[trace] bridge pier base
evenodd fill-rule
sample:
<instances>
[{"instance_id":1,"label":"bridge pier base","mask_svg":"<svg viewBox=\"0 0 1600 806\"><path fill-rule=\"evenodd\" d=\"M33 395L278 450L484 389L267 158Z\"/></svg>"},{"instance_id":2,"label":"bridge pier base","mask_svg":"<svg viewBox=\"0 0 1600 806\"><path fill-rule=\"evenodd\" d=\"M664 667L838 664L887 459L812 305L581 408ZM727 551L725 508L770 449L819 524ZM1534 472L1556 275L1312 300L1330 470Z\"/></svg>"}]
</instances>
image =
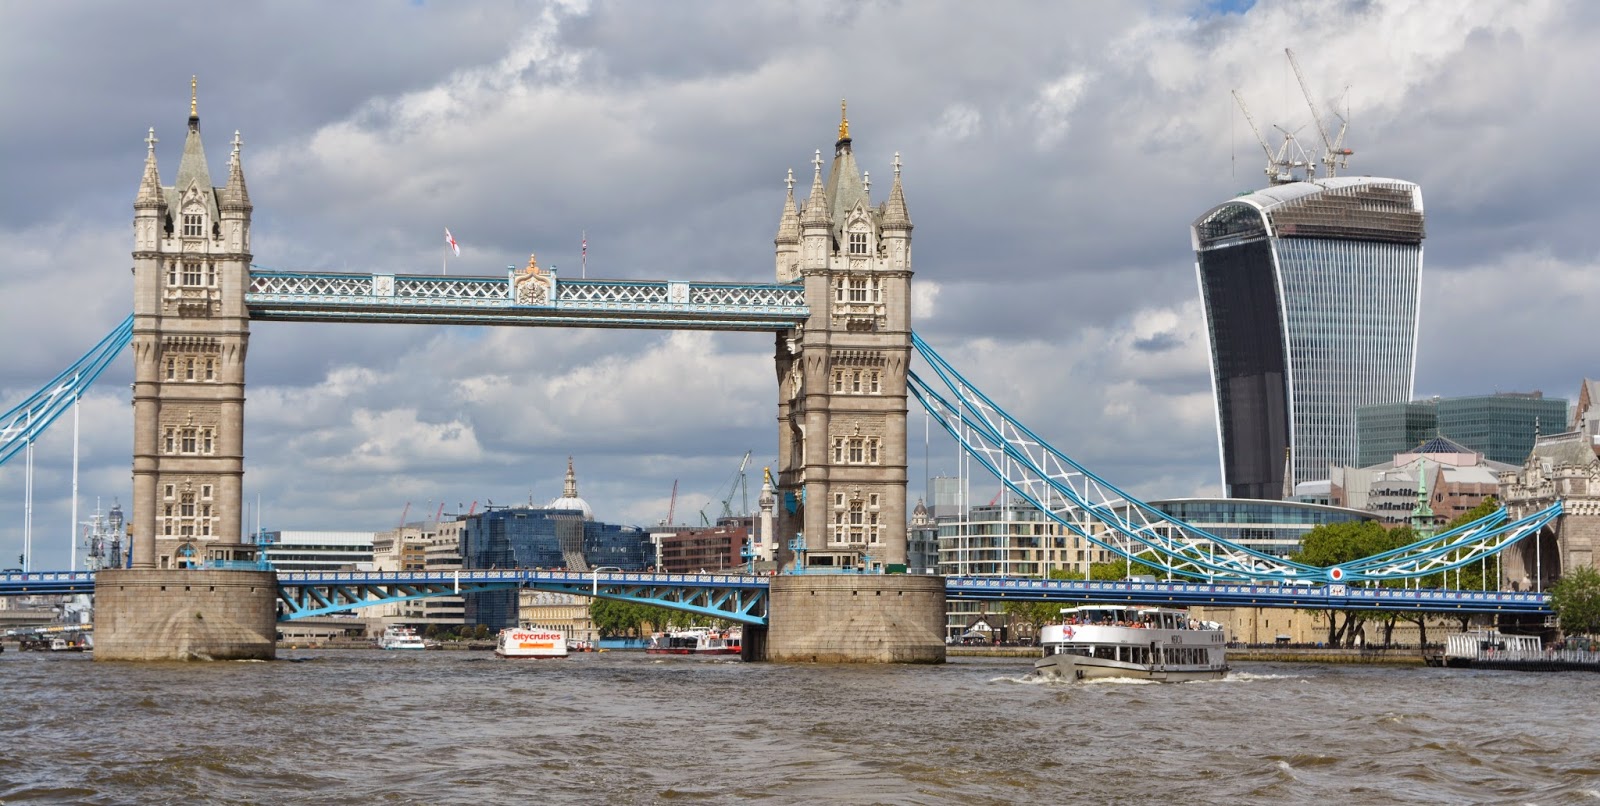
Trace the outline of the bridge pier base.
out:
<instances>
[{"instance_id":1,"label":"bridge pier base","mask_svg":"<svg viewBox=\"0 0 1600 806\"><path fill-rule=\"evenodd\" d=\"M275 572L261 571L167 569L122 569L98 571L95 582L95 661L268 660L275 659L277 582Z\"/></svg>"},{"instance_id":2,"label":"bridge pier base","mask_svg":"<svg viewBox=\"0 0 1600 806\"><path fill-rule=\"evenodd\" d=\"M942 576L824 574L772 576L769 599L766 659L777 662L856 663L943 663L946 659L944 637L945 605L945 582Z\"/></svg>"}]
</instances>

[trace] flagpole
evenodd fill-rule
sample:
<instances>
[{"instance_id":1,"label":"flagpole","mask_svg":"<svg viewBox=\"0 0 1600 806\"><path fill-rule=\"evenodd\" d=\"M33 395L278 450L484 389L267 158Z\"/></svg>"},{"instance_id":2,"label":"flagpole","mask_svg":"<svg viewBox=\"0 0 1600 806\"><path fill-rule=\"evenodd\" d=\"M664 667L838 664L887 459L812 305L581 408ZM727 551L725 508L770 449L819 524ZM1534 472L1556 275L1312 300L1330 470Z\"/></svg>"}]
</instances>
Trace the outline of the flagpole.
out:
<instances>
[{"instance_id":1,"label":"flagpole","mask_svg":"<svg viewBox=\"0 0 1600 806\"><path fill-rule=\"evenodd\" d=\"M581 230L582 246L581 269L581 279L586 279L586 259L587 247L586 230Z\"/></svg>"},{"instance_id":2,"label":"flagpole","mask_svg":"<svg viewBox=\"0 0 1600 806\"><path fill-rule=\"evenodd\" d=\"M442 251L442 274L447 276L448 270L448 264L449 246L447 241Z\"/></svg>"}]
</instances>

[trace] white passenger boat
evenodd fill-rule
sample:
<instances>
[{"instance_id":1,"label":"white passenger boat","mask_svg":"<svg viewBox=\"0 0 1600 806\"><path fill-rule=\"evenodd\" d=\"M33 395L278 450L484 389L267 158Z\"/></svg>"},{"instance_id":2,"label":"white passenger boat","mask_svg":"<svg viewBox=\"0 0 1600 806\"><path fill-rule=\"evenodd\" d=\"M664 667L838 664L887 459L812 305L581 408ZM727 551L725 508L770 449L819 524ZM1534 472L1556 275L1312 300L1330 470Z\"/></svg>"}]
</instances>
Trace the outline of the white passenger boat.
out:
<instances>
[{"instance_id":1,"label":"white passenger boat","mask_svg":"<svg viewBox=\"0 0 1600 806\"><path fill-rule=\"evenodd\" d=\"M700 655L739 655L742 647L742 628L735 627L724 630L706 630L701 633L693 650L693 654Z\"/></svg>"},{"instance_id":2,"label":"white passenger boat","mask_svg":"<svg viewBox=\"0 0 1600 806\"><path fill-rule=\"evenodd\" d=\"M515 627L502 629L498 636L495 654L504 658L518 659L531 658L535 659L566 658L569 654L565 635L557 631L532 628Z\"/></svg>"},{"instance_id":3,"label":"white passenger boat","mask_svg":"<svg viewBox=\"0 0 1600 806\"><path fill-rule=\"evenodd\" d=\"M378 648L388 650L420 650L427 648L422 639L413 628L401 625L390 625L378 639Z\"/></svg>"},{"instance_id":4,"label":"white passenger boat","mask_svg":"<svg viewBox=\"0 0 1600 806\"><path fill-rule=\"evenodd\" d=\"M1227 674L1224 630L1213 622L1198 622L1180 610L1113 605L1099 605L1063 609L1063 623L1043 626L1040 636L1045 655L1035 663L1035 673L1074 681L1113 677L1143 679L1166 682L1219 679Z\"/></svg>"},{"instance_id":5,"label":"white passenger boat","mask_svg":"<svg viewBox=\"0 0 1600 806\"><path fill-rule=\"evenodd\" d=\"M646 654L703 655L740 655L742 644L742 630L739 626L727 629L715 629L698 627L654 634L646 648Z\"/></svg>"}]
</instances>

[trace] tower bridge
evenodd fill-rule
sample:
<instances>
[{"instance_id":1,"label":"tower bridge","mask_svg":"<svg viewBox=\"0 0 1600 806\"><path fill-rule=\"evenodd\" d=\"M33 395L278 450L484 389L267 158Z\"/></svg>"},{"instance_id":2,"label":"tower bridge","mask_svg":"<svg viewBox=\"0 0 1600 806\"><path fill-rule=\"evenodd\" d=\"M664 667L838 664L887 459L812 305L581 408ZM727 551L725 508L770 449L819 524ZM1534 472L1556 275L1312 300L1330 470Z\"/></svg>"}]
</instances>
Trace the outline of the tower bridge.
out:
<instances>
[{"instance_id":1,"label":"tower bridge","mask_svg":"<svg viewBox=\"0 0 1600 806\"><path fill-rule=\"evenodd\" d=\"M1473 612L1546 612L1543 595L1422 591L1352 585L1417 578L1479 562L1532 534L1550 535L1565 518L1559 494L1390 552L1332 568L1311 567L1253 551L1155 511L1057 450L990 400L911 331L911 225L896 153L888 198L875 205L855 157L844 109L826 178L821 151L815 153L809 195L799 204L791 171L776 231L772 281L738 283L683 280L570 280L535 262L495 277L286 271L255 264L249 239L253 208L245 182L241 137L235 131L224 185L212 186L194 95L174 184L162 185L152 129L134 208L134 314L125 324L49 386L0 418L0 463L54 420L124 345L132 346L134 427L131 567L53 579L0 577L0 593L96 591L99 659L272 657L275 620L464 590L534 587L597 595L657 603L750 623L773 659L941 661L945 598L1073 600L1079 597L1178 603L1258 602L1262 606L1469 609ZM797 573L766 577L666 581L522 571L482 572L463 578L290 576L257 570L256 546L241 539L245 366L251 323L297 321L694 329L772 333L777 384L778 466L771 497L763 502L764 532L784 537L762 558ZM896 574L906 563L907 406L912 397L981 465L1065 529L1123 557L1157 562L1174 578L1234 580L1223 584L1174 581L1158 588L1100 583L957 579ZM1284 588L1286 582L1326 583L1314 590ZM910 370L914 356L931 369L925 378Z\"/></svg>"}]
</instances>

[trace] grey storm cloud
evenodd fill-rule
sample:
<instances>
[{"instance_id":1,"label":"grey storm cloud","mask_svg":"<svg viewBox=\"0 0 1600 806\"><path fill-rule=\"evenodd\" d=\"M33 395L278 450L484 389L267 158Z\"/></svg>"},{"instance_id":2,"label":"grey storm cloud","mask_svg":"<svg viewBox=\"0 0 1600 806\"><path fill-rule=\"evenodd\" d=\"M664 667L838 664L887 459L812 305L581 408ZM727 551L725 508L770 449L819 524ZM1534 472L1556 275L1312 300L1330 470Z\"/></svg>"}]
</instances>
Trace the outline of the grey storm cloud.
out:
<instances>
[{"instance_id":1,"label":"grey storm cloud","mask_svg":"<svg viewBox=\"0 0 1600 806\"><path fill-rule=\"evenodd\" d=\"M193 74L214 178L220 176L233 130L242 131L257 264L288 270L439 272L446 225L463 245L450 273L496 274L536 253L567 276L580 271L580 232L589 236L589 277L769 280L785 171L793 167L804 195L814 150L830 153L841 97L847 98L856 154L881 200L899 151L914 230L918 332L1036 432L1120 485L1153 498L1217 492L1214 418L1188 225L1210 206L1261 184L1262 155L1229 96L1238 88L1259 122L1316 137L1282 49L1294 47L1324 114L1345 98L1356 171L1419 181L1429 214L1417 395L1535 389L1566 397L1597 371L1586 317L1599 289L1594 162L1584 158L1599 126L1588 98L1600 12L1582 2L1533 2L1508 15L1500 4L1456 2L1244 3L1154 0L1141 3L473 3L13 4L0 8L0 146L7 170L0 206L0 408L22 400L106 333L131 308L131 207L150 126L165 180L173 180ZM443 502L547 500L558 495L567 455L575 457L581 492L606 520L647 525L666 517L675 481L679 520L715 512L746 449L758 467L776 458L772 335L259 323L251 332L245 490L268 528L381 529ZM131 425L124 358L85 400L81 436L84 503L128 496ZM66 567L72 434L58 425L37 447L36 567ZM0 469L0 558L21 545L22 474L15 461ZM956 472L955 448L936 436L910 477Z\"/></svg>"}]
</instances>

